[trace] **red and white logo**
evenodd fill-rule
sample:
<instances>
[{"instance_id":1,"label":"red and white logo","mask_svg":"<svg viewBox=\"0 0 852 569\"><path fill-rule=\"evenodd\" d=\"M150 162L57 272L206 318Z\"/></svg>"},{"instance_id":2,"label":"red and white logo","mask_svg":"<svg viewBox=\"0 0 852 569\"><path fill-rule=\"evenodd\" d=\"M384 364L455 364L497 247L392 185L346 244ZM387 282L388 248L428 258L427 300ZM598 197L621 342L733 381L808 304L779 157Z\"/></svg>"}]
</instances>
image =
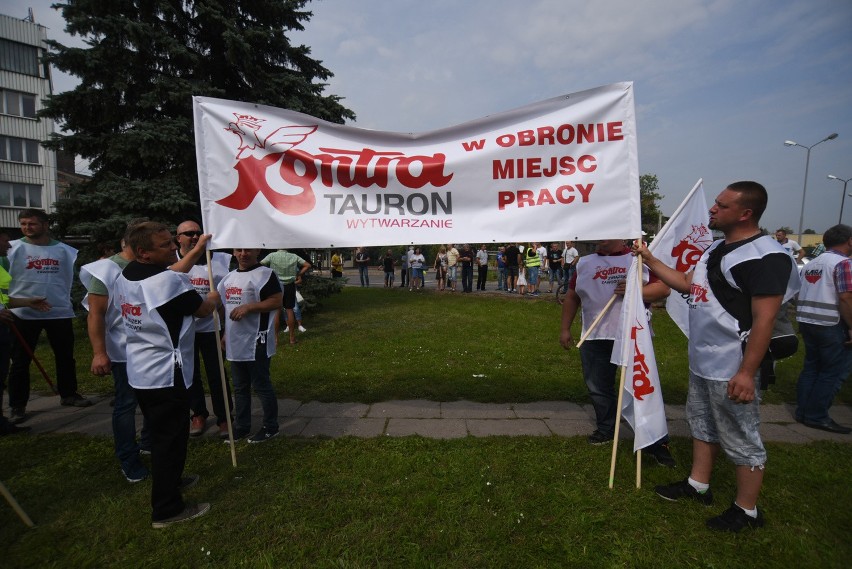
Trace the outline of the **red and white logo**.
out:
<instances>
[{"instance_id":1,"label":"red and white logo","mask_svg":"<svg viewBox=\"0 0 852 569\"><path fill-rule=\"evenodd\" d=\"M672 249L671 254L676 261L675 269L681 272L686 272L695 266L703 253L712 243L712 238L708 226L703 225L692 225L690 233L687 235Z\"/></svg>"},{"instance_id":2,"label":"red and white logo","mask_svg":"<svg viewBox=\"0 0 852 569\"><path fill-rule=\"evenodd\" d=\"M637 322L636 326L631 327L631 336L634 346L633 371L633 395L635 399L642 401L645 396L652 394L655 390L651 379L649 375L650 369L646 362L646 356L641 350L637 336L637 331L645 329Z\"/></svg>"},{"instance_id":3,"label":"red and white logo","mask_svg":"<svg viewBox=\"0 0 852 569\"><path fill-rule=\"evenodd\" d=\"M822 269L814 269L808 270L806 269L804 273L804 277L807 282L811 284L814 284L820 280L822 276Z\"/></svg>"},{"instance_id":4,"label":"red and white logo","mask_svg":"<svg viewBox=\"0 0 852 569\"><path fill-rule=\"evenodd\" d=\"M265 128L266 119L235 113L235 118L225 130L234 134L239 138L235 169L238 174L238 184L233 193L215 202L220 206L243 211L253 202L258 193L262 194L275 209L287 215L303 215L313 210L316 204L316 196L312 184L317 181L327 188L377 187L384 189L391 178L408 189L420 189L428 184L437 187L447 185L454 175L444 173L446 158L444 154L406 156L403 152L380 152L367 148L356 150L318 147L318 153L312 154L297 147L318 130L318 125L298 125ZM295 194L279 193L270 184L270 179L301 190Z\"/></svg>"}]
</instances>

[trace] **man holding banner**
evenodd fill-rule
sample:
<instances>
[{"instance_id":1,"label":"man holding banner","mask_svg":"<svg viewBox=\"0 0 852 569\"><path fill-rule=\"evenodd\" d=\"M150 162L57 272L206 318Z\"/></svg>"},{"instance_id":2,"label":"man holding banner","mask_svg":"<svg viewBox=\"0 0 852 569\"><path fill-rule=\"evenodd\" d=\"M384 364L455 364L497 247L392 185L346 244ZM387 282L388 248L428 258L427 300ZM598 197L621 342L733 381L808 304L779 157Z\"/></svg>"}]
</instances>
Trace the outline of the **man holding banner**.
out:
<instances>
[{"instance_id":1,"label":"man holding banner","mask_svg":"<svg viewBox=\"0 0 852 569\"><path fill-rule=\"evenodd\" d=\"M759 412L756 383L759 365L767 350L775 317L783 300L787 300L799 290L799 280L792 259L774 239L761 233L759 220L767 205L767 193L763 186L755 182L745 181L731 184L718 195L710 211L709 228L721 231L726 238L715 242L702 254L693 272L683 273L667 266L640 243L634 246L634 252L667 284L680 293L690 292L689 337L690 380L686 412L693 439L693 461L690 475L686 480L655 488L656 494L668 500L692 499L709 506L714 499L708 485L715 460L722 449L736 466L737 492L733 504L722 514L707 520L707 526L714 530L735 532L764 526L764 519L756 504L762 484L766 455L759 432Z\"/></svg>"},{"instance_id":2,"label":"man holding banner","mask_svg":"<svg viewBox=\"0 0 852 569\"><path fill-rule=\"evenodd\" d=\"M596 254L583 257L578 264L576 273L570 284L563 303L560 343L567 350L575 344L570 329L579 308L582 313L583 332L591 331L580 347L580 354L584 376L596 415L596 430L587 438L591 445L607 444L613 440L616 426L617 407L616 374L619 366L610 362L616 340L622 329L622 298L624 294L626 277L633 258L621 239L601 240L597 246ZM670 292L669 287L651 274L648 284L642 290L643 301L647 303L666 298ZM646 451L661 465L675 467L675 462L668 449L666 437L648 447ZM608 306L614 294L618 295L614 305ZM601 317L592 330L591 324Z\"/></svg>"}]
</instances>

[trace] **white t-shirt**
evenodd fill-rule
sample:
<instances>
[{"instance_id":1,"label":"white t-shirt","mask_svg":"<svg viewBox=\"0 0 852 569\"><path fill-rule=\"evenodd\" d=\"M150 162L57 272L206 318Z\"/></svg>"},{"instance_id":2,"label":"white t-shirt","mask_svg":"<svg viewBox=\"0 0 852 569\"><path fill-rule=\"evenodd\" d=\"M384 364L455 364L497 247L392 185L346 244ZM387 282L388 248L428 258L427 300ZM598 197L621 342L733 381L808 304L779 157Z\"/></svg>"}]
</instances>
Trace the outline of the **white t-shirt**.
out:
<instances>
[{"instance_id":1,"label":"white t-shirt","mask_svg":"<svg viewBox=\"0 0 852 569\"><path fill-rule=\"evenodd\" d=\"M578 251L573 247L566 247L563 251L564 262L566 266L572 264L579 255Z\"/></svg>"},{"instance_id":2,"label":"white t-shirt","mask_svg":"<svg viewBox=\"0 0 852 569\"><path fill-rule=\"evenodd\" d=\"M794 259L797 258L799 252L802 248L795 240L787 239L785 243L779 243Z\"/></svg>"}]
</instances>

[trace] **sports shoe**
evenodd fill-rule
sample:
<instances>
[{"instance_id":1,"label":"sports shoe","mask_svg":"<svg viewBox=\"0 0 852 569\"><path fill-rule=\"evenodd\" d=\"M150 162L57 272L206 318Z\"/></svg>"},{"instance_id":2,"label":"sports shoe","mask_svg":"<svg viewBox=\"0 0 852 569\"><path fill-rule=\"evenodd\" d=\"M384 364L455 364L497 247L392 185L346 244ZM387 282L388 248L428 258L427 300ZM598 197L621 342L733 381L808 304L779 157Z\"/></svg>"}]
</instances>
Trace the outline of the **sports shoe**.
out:
<instances>
[{"instance_id":1,"label":"sports shoe","mask_svg":"<svg viewBox=\"0 0 852 569\"><path fill-rule=\"evenodd\" d=\"M11 408L9 422L14 425L19 424L23 422L27 419L24 407L20 407L16 408Z\"/></svg>"},{"instance_id":2,"label":"sports shoe","mask_svg":"<svg viewBox=\"0 0 852 569\"><path fill-rule=\"evenodd\" d=\"M11 435L27 433L32 429L28 426L24 427L20 427L5 419L4 417L0 416L0 436L4 436Z\"/></svg>"},{"instance_id":3,"label":"sports shoe","mask_svg":"<svg viewBox=\"0 0 852 569\"><path fill-rule=\"evenodd\" d=\"M200 476L196 474L191 474L181 478L178 488L181 492L189 489L193 487L199 482Z\"/></svg>"},{"instance_id":4,"label":"sports shoe","mask_svg":"<svg viewBox=\"0 0 852 569\"><path fill-rule=\"evenodd\" d=\"M239 432L234 429L233 437L235 442L237 442L248 437L249 433L247 432ZM227 433L222 443L229 444L229 439Z\"/></svg>"},{"instance_id":5,"label":"sports shoe","mask_svg":"<svg viewBox=\"0 0 852 569\"><path fill-rule=\"evenodd\" d=\"M206 423L206 418L198 415L191 417L191 420L189 432L190 436L196 437L199 436L205 432L207 426Z\"/></svg>"},{"instance_id":6,"label":"sports shoe","mask_svg":"<svg viewBox=\"0 0 852 569\"><path fill-rule=\"evenodd\" d=\"M286 326L283 330L282 332L284 333L288 333L289 331L289 326Z\"/></svg>"},{"instance_id":7,"label":"sports shoe","mask_svg":"<svg viewBox=\"0 0 852 569\"><path fill-rule=\"evenodd\" d=\"M671 453L667 443L655 443L643 449L646 454L654 458L657 463L658 464L665 467L672 468L676 467L676 462Z\"/></svg>"},{"instance_id":8,"label":"sports shoe","mask_svg":"<svg viewBox=\"0 0 852 569\"><path fill-rule=\"evenodd\" d=\"M222 423L218 425L218 438L223 439L227 440L229 438L228 429L227 423Z\"/></svg>"},{"instance_id":9,"label":"sports shoe","mask_svg":"<svg viewBox=\"0 0 852 569\"><path fill-rule=\"evenodd\" d=\"M198 504L190 504L186 505L183 511L176 515L162 520L152 522L152 528L157 529L162 529L172 524L187 521L204 515L210 510L210 503L200 503Z\"/></svg>"},{"instance_id":10,"label":"sports shoe","mask_svg":"<svg viewBox=\"0 0 852 569\"><path fill-rule=\"evenodd\" d=\"M141 455L146 456L150 456L152 453L150 448L141 448L140 446L139 453Z\"/></svg>"},{"instance_id":11,"label":"sports shoe","mask_svg":"<svg viewBox=\"0 0 852 569\"><path fill-rule=\"evenodd\" d=\"M590 444L596 446L602 445L608 443L612 441L614 437L613 435L604 433L599 430L595 430L587 439Z\"/></svg>"},{"instance_id":12,"label":"sports shoe","mask_svg":"<svg viewBox=\"0 0 852 569\"><path fill-rule=\"evenodd\" d=\"M298 327L298 331L303 333L307 331L302 325L299 325Z\"/></svg>"},{"instance_id":13,"label":"sports shoe","mask_svg":"<svg viewBox=\"0 0 852 569\"><path fill-rule=\"evenodd\" d=\"M662 498L671 501L677 501L681 499L693 499L706 506L712 505L713 499L713 495L710 489L703 493L699 493L693 486L689 484L688 479L687 479L667 485L660 485L655 487L655 493Z\"/></svg>"},{"instance_id":14,"label":"sports shoe","mask_svg":"<svg viewBox=\"0 0 852 569\"><path fill-rule=\"evenodd\" d=\"M92 405L92 401L89 400L77 393L70 396L61 398L60 402L62 406L87 407Z\"/></svg>"},{"instance_id":15,"label":"sports shoe","mask_svg":"<svg viewBox=\"0 0 852 569\"><path fill-rule=\"evenodd\" d=\"M129 483L135 483L140 482L148 478L150 471L139 462L130 469L121 468L122 472Z\"/></svg>"},{"instance_id":16,"label":"sports shoe","mask_svg":"<svg viewBox=\"0 0 852 569\"><path fill-rule=\"evenodd\" d=\"M261 443L275 437L279 434L279 431L269 431L266 427L262 427L257 433L248 439L248 443Z\"/></svg>"},{"instance_id":17,"label":"sports shoe","mask_svg":"<svg viewBox=\"0 0 852 569\"><path fill-rule=\"evenodd\" d=\"M745 528L759 528L765 525L763 515L761 510L757 510L757 517L754 518L745 513L745 511L733 502L732 505L720 515L708 519L706 522L707 527L712 530L732 532L736 533Z\"/></svg>"}]
</instances>

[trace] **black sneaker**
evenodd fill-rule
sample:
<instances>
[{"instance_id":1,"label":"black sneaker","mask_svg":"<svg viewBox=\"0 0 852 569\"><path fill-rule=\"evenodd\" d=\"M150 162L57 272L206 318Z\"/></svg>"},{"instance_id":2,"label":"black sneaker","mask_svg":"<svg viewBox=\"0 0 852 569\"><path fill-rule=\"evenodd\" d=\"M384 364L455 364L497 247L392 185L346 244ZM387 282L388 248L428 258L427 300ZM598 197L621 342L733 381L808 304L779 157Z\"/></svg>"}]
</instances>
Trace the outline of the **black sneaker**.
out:
<instances>
[{"instance_id":1,"label":"black sneaker","mask_svg":"<svg viewBox=\"0 0 852 569\"><path fill-rule=\"evenodd\" d=\"M137 464L129 469L121 468L122 472L129 483L137 483L146 480L150 474L149 470L141 464Z\"/></svg>"},{"instance_id":2,"label":"black sneaker","mask_svg":"<svg viewBox=\"0 0 852 569\"><path fill-rule=\"evenodd\" d=\"M200 476L196 474L192 474L181 478L178 488L181 492L189 489L193 487L199 482Z\"/></svg>"},{"instance_id":3,"label":"black sneaker","mask_svg":"<svg viewBox=\"0 0 852 569\"><path fill-rule=\"evenodd\" d=\"M183 511L176 515L162 520L152 522L152 527L156 529L164 528L172 524L190 520L201 516L205 514L210 510L210 503L200 503L198 504L186 505Z\"/></svg>"},{"instance_id":4,"label":"black sneaker","mask_svg":"<svg viewBox=\"0 0 852 569\"><path fill-rule=\"evenodd\" d=\"M239 432L234 429L233 436L234 442L237 442L241 440L245 439L249 436L249 432ZM230 441L226 434L226 437L223 441L224 444L230 444Z\"/></svg>"},{"instance_id":5,"label":"black sneaker","mask_svg":"<svg viewBox=\"0 0 852 569\"><path fill-rule=\"evenodd\" d=\"M16 408L11 408L9 422L14 425L19 424L23 422L27 419L24 407L20 407Z\"/></svg>"},{"instance_id":6,"label":"black sneaker","mask_svg":"<svg viewBox=\"0 0 852 569\"><path fill-rule=\"evenodd\" d=\"M689 483L687 478L681 481L667 485L655 486L655 493L659 496L670 501L677 501L683 499L693 499L704 505L708 506L712 504L713 500L712 491L708 488L704 493L700 493Z\"/></svg>"},{"instance_id":7,"label":"black sneaker","mask_svg":"<svg viewBox=\"0 0 852 569\"><path fill-rule=\"evenodd\" d=\"M261 443L275 437L279 434L279 431L271 431L264 427L262 427L257 433L248 439L248 443Z\"/></svg>"},{"instance_id":8,"label":"black sneaker","mask_svg":"<svg viewBox=\"0 0 852 569\"><path fill-rule=\"evenodd\" d=\"M670 468L676 468L676 462L671 453L667 443L655 443L643 449L646 454L654 458L658 465Z\"/></svg>"},{"instance_id":9,"label":"black sneaker","mask_svg":"<svg viewBox=\"0 0 852 569\"><path fill-rule=\"evenodd\" d=\"M70 396L61 398L60 402L62 406L87 407L92 405L92 401L89 400L77 393Z\"/></svg>"},{"instance_id":10,"label":"black sneaker","mask_svg":"<svg viewBox=\"0 0 852 569\"><path fill-rule=\"evenodd\" d=\"M720 515L707 520L706 524L709 529L719 531L724 531L736 533L745 528L759 528L765 525L764 519L761 510L758 510L756 519L750 516L740 507L733 502L732 505Z\"/></svg>"},{"instance_id":11,"label":"black sneaker","mask_svg":"<svg viewBox=\"0 0 852 569\"><path fill-rule=\"evenodd\" d=\"M612 441L614 437L612 434L606 434L599 430L595 430L587 439L590 444L596 446L606 444Z\"/></svg>"},{"instance_id":12,"label":"black sneaker","mask_svg":"<svg viewBox=\"0 0 852 569\"><path fill-rule=\"evenodd\" d=\"M4 417L0 416L0 436L20 434L26 433L30 431L32 427L20 427L9 421Z\"/></svg>"}]
</instances>

